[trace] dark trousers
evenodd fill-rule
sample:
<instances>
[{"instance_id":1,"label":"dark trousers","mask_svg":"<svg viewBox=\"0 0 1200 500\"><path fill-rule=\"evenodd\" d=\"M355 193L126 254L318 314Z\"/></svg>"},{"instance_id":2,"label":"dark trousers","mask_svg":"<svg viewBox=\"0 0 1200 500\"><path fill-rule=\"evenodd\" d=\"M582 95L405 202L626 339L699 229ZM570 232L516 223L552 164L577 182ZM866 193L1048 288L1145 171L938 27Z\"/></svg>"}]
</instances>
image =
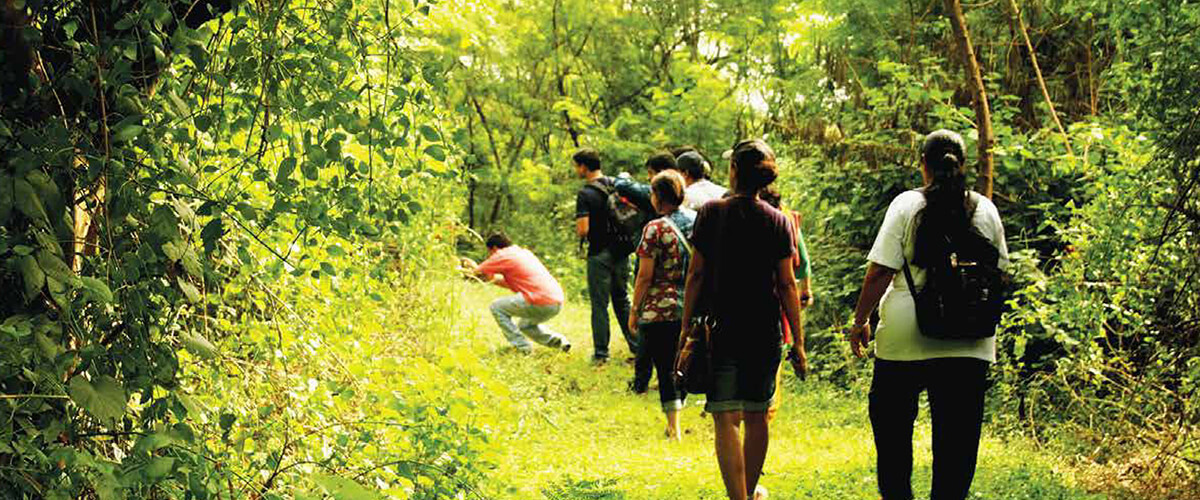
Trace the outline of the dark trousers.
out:
<instances>
[{"instance_id":1,"label":"dark trousers","mask_svg":"<svg viewBox=\"0 0 1200 500\"><path fill-rule=\"evenodd\" d=\"M962 500L967 498L975 471L982 424L988 362L971 358L941 358L921 361L892 361L876 359L869 397L869 411L877 453L878 486L884 500L912 500L911 480L913 447L912 443L913 427L918 411L918 396L921 391L927 390L932 421L932 452L933 456L931 500Z\"/></svg>"},{"instance_id":2,"label":"dark trousers","mask_svg":"<svg viewBox=\"0 0 1200 500\"><path fill-rule=\"evenodd\" d=\"M686 395L683 390L676 388L672 377L677 351L678 341L681 330L679 321L645 323L639 326L640 337L642 350L650 359L654 368L657 373L660 401L663 405L664 410L678 410Z\"/></svg>"},{"instance_id":3,"label":"dark trousers","mask_svg":"<svg viewBox=\"0 0 1200 500\"><path fill-rule=\"evenodd\" d=\"M627 322L631 308L628 293L630 266L628 256L616 256L608 249L587 257L587 280L591 309L591 322L594 346L594 357L600 359L608 359L610 335L608 307L611 300L617 322L633 354L638 354L637 341L629 332Z\"/></svg>"}]
</instances>

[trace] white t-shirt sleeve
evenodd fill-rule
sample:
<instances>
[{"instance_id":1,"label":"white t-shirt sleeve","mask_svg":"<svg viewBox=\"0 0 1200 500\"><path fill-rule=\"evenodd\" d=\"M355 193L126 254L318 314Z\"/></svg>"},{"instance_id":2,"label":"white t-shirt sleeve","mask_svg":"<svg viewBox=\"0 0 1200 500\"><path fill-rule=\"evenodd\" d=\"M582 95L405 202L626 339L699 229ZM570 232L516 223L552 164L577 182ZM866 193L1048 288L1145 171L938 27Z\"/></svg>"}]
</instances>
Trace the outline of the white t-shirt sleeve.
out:
<instances>
[{"instance_id":1,"label":"white t-shirt sleeve","mask_svg":"<svg viewBox=\"0 0 1200 500\"><path fill-rule=\"evenodd\" d=\"M905 235L909 221L913 212L913 203L912 196L922 197L921 193L907 192L896 197L889 206L882 224L872 247L868 255L868 260L877 264L895 270L902 269L904 262L904 249Z\"/></svg>"}]
</instances>

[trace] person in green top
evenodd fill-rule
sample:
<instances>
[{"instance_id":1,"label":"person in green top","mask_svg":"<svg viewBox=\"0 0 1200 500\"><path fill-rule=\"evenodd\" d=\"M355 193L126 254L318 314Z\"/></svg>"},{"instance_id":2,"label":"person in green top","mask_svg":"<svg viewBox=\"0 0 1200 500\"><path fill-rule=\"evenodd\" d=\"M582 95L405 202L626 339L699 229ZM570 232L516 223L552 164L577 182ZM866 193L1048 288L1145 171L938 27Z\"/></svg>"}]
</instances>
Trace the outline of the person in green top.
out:
<instances>
[{"instance_id":1,"label":"person in green top","mask_svg":"<svg viewBox=\"0 0 1200 500\"><path fill-rule=\"evenodd\" d=\"M769 186L760 193L760 198L774 208L781 210L787 217L792 226L797 245L796 257L794 261L795 275L798 281L801 303L801 307L804 308L812 305L813 299L811 288L811 263L806 246L804 235L800 227L800 213L782 207L780 194L773 186Z\"/></svg>"}]
</instances>

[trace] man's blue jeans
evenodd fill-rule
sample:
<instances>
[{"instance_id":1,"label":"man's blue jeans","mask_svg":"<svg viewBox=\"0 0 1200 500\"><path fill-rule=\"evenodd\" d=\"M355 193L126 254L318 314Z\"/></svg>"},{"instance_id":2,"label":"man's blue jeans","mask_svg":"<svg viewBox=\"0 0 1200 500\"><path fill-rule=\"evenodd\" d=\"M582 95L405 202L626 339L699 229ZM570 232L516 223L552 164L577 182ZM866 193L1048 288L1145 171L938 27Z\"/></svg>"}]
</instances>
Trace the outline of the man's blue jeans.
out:
<instances>
[{"instance_id":1,"label":"man's blue jeans","mask_svg":"<svg viewBox=\"0 0 1200 500\"><path fill-rule=\"evenodd\" d=\"M560 348L569 343L564 336L541 325L561 312L561 304L545 305L531 305L520 294L494 300L489 308L505 337L513 347L524 352L532 352L531 340L539 344L555 348ZM514 316L520 319L519 325L513 321Z\"/></svg>"},{"instance_id":2,"label":"man's blue jeans","mask_svg":"<svg viewBox=\"0 0 1200 500\"><path fill-rule=\"evenodd\" d=\"M639 353L637 338L632 336L628 328L627 322L630 312L630 302L628 294L628 284L630 272L629 255L617 256L607 249L595 255L589 256L587 260L587 279L591 308L591 322L594 346L594 359L607 359L609 355L610 334L608 308L610 300L621 331L632 353L636 355Z\"/></svg>"},{"instance_id":3,"label":"man's blue jeans","mask_svg":"<svg viewBox=\"0 0 1200 500\"><path fill-rule=\"evenodd\" d=\"M643 355L635 337L629 331L629 255L614 255L609 248L588 258L588 295L592 303L592 326L593 360L608 360L608 302L612 300L612 312L617 314L617 323L631 354L637 358L637 365L634 369L635 386L642 386L648 383L654 367L650 361L649 356Z\"/></svg>"}]
</instances>

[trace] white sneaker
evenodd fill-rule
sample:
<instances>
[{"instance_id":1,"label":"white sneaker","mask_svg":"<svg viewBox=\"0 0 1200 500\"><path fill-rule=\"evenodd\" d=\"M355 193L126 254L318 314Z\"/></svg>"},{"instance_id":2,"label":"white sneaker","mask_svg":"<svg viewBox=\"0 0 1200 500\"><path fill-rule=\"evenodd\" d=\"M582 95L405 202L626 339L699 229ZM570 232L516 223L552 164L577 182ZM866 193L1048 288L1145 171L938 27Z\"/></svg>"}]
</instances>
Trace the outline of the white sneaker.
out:
<instances>
[{"instance_id":1,"label":"white sneaker","mask_svg":"<svg viewBox=\"0 0 1200 500\"><path fill-rule=\"evenodd\" d=\"M769 495L768 490L763 486L757 484L753 496L753 500L766 500Z\"/></svg>"}]
</instances>

